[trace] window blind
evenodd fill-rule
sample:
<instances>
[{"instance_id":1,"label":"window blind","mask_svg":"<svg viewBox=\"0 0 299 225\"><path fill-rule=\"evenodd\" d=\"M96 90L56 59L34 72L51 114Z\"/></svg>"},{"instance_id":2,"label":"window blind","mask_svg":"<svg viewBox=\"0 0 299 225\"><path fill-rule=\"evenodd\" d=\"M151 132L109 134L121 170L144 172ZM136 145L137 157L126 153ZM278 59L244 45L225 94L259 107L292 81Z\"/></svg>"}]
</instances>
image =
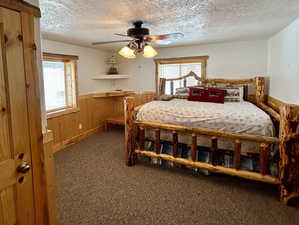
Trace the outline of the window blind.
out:
<instances>
[{"instance_id":1,"label":"window blind","mask_svg":"<svg viewBox=\"0 0 299 225\"><path fill-rule=\"evenodd\" d=\"M201 76L201 63L185 63L183 64L161 64L160 67L160 78L167 78L165 79L176 78L181 77L188 74L188 73L192 71L198 75L199 76ZM185 80L187 81L187 86L192 86L197 85L197 81L194 77L189 77ZM184 86L184 82L183 80L173 81L174 86L174 90L176 90L176 88L179 88ZM171 93L170 82L166 82L165 93L166 94L174 94L172 93Z\"/></svg>"}]
</instances>

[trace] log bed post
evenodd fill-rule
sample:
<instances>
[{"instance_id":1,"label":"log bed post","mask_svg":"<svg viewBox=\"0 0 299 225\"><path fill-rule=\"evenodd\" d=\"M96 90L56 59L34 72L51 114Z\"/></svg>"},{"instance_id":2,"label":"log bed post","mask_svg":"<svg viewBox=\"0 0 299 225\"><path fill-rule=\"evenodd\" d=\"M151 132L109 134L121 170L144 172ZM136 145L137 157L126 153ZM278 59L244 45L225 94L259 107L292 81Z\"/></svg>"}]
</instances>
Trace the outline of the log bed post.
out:
<instances>
[{"instance_id":1,"label":"log bed post","mask_svg":"<svg viewBox=\"0 0 299 225\"><path fill-rule=\"evenodd\" d=\"M266 175L268 171L268 156L269 152L268 145L267 145L263 143L260 146L260 172L262 175Z\"/></svg>"},{"instance_id":2,"label":"log bed post","mask_svg":"<svg viewBox=\"0 0 299 225\"><path fill-rule=\"evenodd\" d=\"M258 106L263 104L265 101L265 78L263 77L256 77L255 79L256 83L255 81L256 89L256 102Z\"/></svg>"},{"instance_id":3,"label":"log bed post","mask_svg":"<svg viewBox=\"0 0 299 225\"><path fill-rule=\"evenodd\" d=\"M280 199L284 204L288 204L290 200L295 198L299 198L299 138L298 133L299 125L299 106L289 105L285 105L280 108L281 119L280 122L280 132L279 137L281 141L279 150L280 152L279 173L280 185Z\"/></svg>"},{"instance_id":4,"label":"log bed post","mask_svg":"<svg viewBox=\"0 0 299 225\"><path fill-rule=\"evenodd\" d=\"M134 97L128 96L129 97L125 97L124 102L125 122L125 141L126 161L126 165L129 166L133 166L135 163L135 157L136 159L135 150L135 135L134 126L135 112L134 114L135 99Z\"/></svg>"}]
</instances>

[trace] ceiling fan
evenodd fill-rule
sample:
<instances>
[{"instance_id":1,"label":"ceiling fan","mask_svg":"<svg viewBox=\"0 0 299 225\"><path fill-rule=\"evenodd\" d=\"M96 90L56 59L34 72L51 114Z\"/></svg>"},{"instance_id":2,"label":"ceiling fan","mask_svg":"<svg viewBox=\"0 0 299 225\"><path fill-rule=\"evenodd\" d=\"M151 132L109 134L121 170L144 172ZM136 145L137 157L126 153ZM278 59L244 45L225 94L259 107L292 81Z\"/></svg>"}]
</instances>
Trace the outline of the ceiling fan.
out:
<instances>
[{"instance_id":1,"label":"ceiling fan","mask_svg":"<svg viewBox=\"0 0 299 225\"><path fill-rule=\"evenodd\" d=\"M149 44L168 44L184 37L184 34L180 33L173 33L158 35L150 35L150 32L148 28L142 27L143 21L134 21L133 24L133 28L128 29L127 34L120 34L116 33L115 35L131 38L132 39L114 41L100 42L95 42L91 45L98 45L114 43L128 42L128 45L124 46L119 52L119 54L126 58L136 58L136 53L143 53L144 58L151 58L157 55L156 50Z\"/></svg>"}]
</instances>

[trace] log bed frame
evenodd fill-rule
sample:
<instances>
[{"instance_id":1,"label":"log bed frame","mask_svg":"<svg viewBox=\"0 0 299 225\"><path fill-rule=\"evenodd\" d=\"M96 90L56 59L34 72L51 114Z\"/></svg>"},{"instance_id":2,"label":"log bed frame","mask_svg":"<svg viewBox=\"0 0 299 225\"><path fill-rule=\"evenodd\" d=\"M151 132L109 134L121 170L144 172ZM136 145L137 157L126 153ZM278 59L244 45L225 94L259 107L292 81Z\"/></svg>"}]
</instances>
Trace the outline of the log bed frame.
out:
<instances>
[{"instance_id":1,"label":"log bed frame","mask_svg":"<svg viewBox=\"0 0 299 225\"><path fill-rule=\"evenodd\" d=\"M299 106L286 104L280 107L279 113L266 104L265 87L265 81L264 77L257 77L249 79L236 80L220 79L203 79L192 72L185 76L173 79L160 79L159 88L159 93L164 93L166 81L170 81L173 87L173 81L183 79L186 87L186 77L193 77L202 83L246 85L255 85L255 98L252 102L270 115L273 120L279 123L279 133L278 137L271 137L254 135L242 133L236 133L211 129L201 128L197 128L136 120L136 115L141 106L135 107L135 102L134 97L126 97L124 101L125 115L125 138L126 160L127 167L135 165L138 154L154 158L158 158L180 164L197 168L205 169L212 172L220 173L272 184L279 185L280 189L280 201L287 205L293 199L299 198ZM241 146L242 141L251 141L260 144L260 173L240 170ZM227 168L222 166L216 165L218 146L218 138L224 138L231 139L234 144L234 168ZM196 161L197 141L197 135L211 136L212 164ZM279 144L279 174L277 178L267 174L268 153L269 146L274 144ZM190 134L192 138L191 149L191 159L181 158L177 157L178 149L178 133ZM173 135L173 150L172 155L164 154L160 154L160 130L164 130L171 131ZM153 128L155 131L155 151L150 151L145 150L145 128Z\"/></svg>"}]
</instances>

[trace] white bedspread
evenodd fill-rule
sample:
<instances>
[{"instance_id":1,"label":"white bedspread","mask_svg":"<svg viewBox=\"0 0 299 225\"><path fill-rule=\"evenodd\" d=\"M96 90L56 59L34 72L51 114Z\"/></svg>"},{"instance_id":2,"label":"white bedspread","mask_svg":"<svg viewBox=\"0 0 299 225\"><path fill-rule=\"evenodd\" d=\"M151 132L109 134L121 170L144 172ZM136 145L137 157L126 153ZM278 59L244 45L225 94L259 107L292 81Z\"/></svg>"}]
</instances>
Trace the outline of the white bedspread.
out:
<instances>
[{"instance_id":1,"label":"white bedspread","mask_svg":"<svg viewBox=\"0 0 299 225\"><path fill-rule=\"evenodd\" d=\"M154 101L143 105L137 114L137 119L139 120L180 125L198 128L207 128L228 131L236 133L243 133L267 136L274 136L274 127L272 122L270 116L253 104L247 101L241 102L225 102L224 104L200 102L189 101L184 99L174 99L170 101ZM233 149L232 140L222 139L219 142L219 147L226 149ZM251 146L242 146L242 153L253 152L257 153L258 149L255 144L251 143ZM199 144L205 146L210 146L209 139L200 137L199 140ZM179 139L181 143L190 143L190 138L185 135ZM171 136L164 132L160 137L166 140L171 140Z\"/></svg>"}]
</instances>

